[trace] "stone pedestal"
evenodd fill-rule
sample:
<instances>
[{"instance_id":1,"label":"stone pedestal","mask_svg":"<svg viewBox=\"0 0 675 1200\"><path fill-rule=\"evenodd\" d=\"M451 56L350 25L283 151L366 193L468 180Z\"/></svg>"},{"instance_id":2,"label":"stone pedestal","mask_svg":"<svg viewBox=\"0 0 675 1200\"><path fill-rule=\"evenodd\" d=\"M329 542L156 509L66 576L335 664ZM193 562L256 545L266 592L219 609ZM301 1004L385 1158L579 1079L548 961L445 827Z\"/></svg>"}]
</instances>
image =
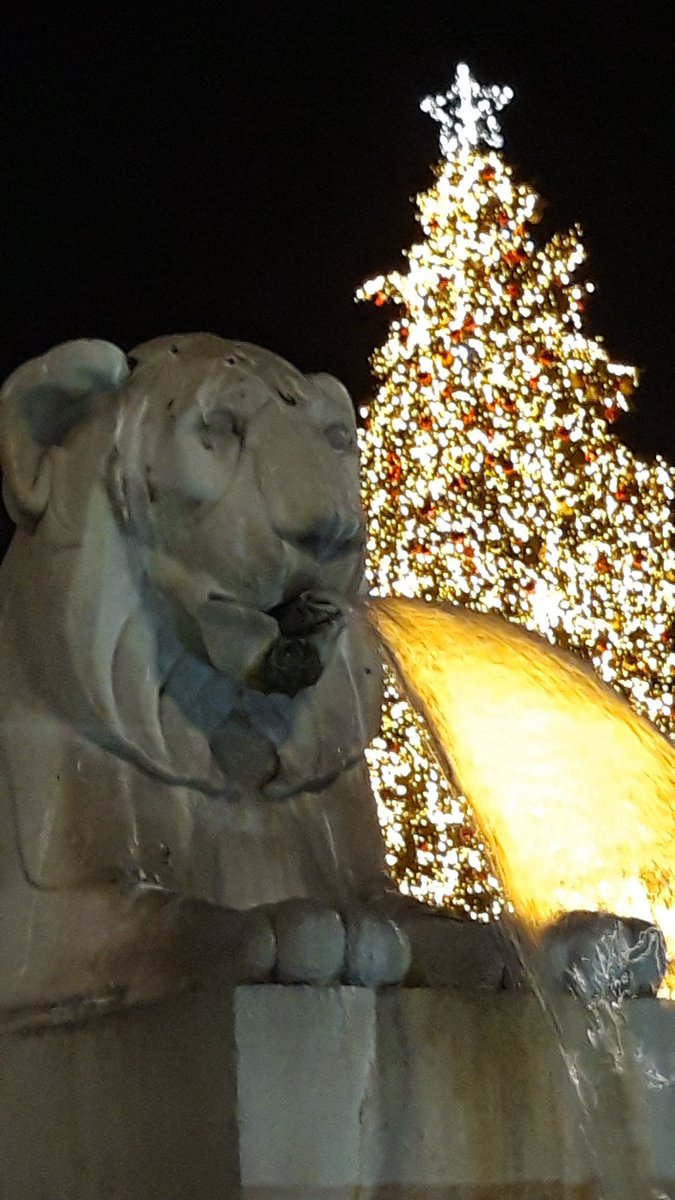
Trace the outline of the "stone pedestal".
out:
<instances>
[{"instance_id":1,"label":"stone pedestal","mask_svg":"<svg viewBox=\"0 0 675 1200\"><path fill-rule=\"evenodd\" d=\"M0 1040L0 1200L592 1200L645 1200L651 1195L675 1196L675 1006L648 1001L628 1003L615 1021L587 1012L574 1001L561 1003L552 1022L531 997L486 991L398 990L379 994L352 988L316 989L263 986L194 995L71 1028L8 1035Z\"/></svg>"}]
</instances>

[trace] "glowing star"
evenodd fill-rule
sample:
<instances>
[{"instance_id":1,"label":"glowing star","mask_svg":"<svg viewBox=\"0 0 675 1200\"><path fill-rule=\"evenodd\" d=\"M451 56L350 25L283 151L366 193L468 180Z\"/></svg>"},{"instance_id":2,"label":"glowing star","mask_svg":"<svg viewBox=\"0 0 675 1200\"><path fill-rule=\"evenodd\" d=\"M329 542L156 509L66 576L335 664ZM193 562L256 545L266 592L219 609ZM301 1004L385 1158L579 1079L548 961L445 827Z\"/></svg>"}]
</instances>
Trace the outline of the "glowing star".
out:
<instances>
[{"instance_id":1,"label":"glowing star","mask_svg":"<svg viewBox=\"0 0 675 1200\"><path fill-rule=\"evenodd\" d=\"M457 67L454 85L444 94L429 95L421 101L420 108L440 123L440 147L446 158L450 158L457 150L476 148L482 143L493 148L500 148L503 144L503 139L496 115L514 96L511 88L498 86L482 87L472 75L467 65L461 62Z\"/></svg>"}]
</instances>

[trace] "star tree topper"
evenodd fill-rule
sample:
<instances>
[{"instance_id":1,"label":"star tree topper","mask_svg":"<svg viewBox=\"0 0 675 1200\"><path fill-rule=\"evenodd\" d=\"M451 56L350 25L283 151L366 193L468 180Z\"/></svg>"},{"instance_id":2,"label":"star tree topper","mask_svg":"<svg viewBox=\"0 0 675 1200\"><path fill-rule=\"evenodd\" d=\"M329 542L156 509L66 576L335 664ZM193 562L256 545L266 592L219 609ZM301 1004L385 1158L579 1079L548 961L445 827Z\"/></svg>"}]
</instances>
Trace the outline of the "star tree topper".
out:
<instances>
[{"instance_id":1,"label":"star tree topper","mask_svg":"<svg viewBox=\"0 0 675 1200\"><path fill-rule=\"evenodd\" d=\"M441 152L449 159L457 153L477 148L480 143L499 149L503 144L503 139L496 115L513 97L512 88L498 86L482 87L473 76L465 62L457 66L454 85L444 94L429 95L423 98L419 106L441 125L439 136Z\"/></svg>"}]
</instances>

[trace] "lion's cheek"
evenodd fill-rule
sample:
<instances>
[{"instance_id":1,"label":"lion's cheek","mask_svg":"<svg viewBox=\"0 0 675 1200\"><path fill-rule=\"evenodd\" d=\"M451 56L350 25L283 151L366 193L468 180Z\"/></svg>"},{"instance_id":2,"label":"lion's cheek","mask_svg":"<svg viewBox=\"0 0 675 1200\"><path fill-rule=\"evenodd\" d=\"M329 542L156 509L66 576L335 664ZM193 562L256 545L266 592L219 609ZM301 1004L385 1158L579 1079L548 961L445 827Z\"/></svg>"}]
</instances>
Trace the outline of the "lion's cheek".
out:
<instances>
[{"instance_id":1,"label":"lion's cheek","mask_svg":"<svg viewBox=\"0 0 675 1200\"><path fill-rule=\"evenodd\" d=\"M291 553L272 528L261 503L253 496L247 504L237 502L237 489L229 489L222 500L200 516L193 524L183 552L188 565L196 571L204 571L228 595L244 605L265 610L279 603L283 596L286 581L293 566Z\"/></svg>"},{"instance_id":2,"label":"lion's cheek","mask_svg":"<svg viewBox=\"0 0 675 1200\"><path fill-rule=\"evenodd\" d=\"M205 448L192 433L180 432L171 437L166 436L150 447L147 472L156 484L159 504L164 496L173 496L175 501L182 501L189 507L196 504L211 505L218 503L228 489L232 487L238 473L238 454L232 451L231 455L215 455Z\"/></svg>"}]
</instances>

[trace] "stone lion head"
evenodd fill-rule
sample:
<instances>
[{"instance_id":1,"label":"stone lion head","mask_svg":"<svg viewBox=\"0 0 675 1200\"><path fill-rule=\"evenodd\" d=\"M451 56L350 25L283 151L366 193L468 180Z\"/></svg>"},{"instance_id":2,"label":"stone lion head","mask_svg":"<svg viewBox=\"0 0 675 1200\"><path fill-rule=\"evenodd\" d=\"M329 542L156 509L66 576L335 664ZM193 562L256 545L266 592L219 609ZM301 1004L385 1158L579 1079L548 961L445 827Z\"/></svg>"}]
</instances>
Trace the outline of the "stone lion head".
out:
<instances>
[{"instance_id":1,"label":"stone lion head","mask_svg":"<svg viewBox=\"0 0 675 1200\"><path fill-rule=\"evenodd\" d=\"M19 827L31 876L52 880L79 879L80 864L69 848L90 821L92 844L103 836L95 814L99 784L84 787L84 764L95 758L97 779L108 775L140 801L119 836L129 857L129 828L162 797L196 831L208 822L194 817L196 797L226 797L236 805L219 811L233 848L259 802L319 792L358 761L379 720L380 659L354 608L362 576L364 541L353 408L345 388L328 375L304 375L274 354L250 345L199 334L155 339L126 354L106 341L78 341L62 345L18 369L4 385L0 407L0 440L6 505L19 527L2 570L6 581L4 667L6 686L0 685L0 715L39 713L42 759L11 749ZM55 786L45 764L62 760L66 745L71 765L59 769L59 823L41 799ZM87 805L72 802L79 788Z\"/></svg>"},{"instance_id":2,"label":"stone lion head","mask_svg":"<svg viewBox=\"0 0 675 1200\"><path fill-rule=\"evenodd\" d=\"M327 375L306 376L270 352L207 334L156 339L137 348L128 357L107 342L83 341L66 344L19 369L7 383L2 413L6 503L17 523L33 528L49 509L55 483L67 467L68 482L52 500L72 537L86 518L93 475L84 459L107 452L106 476L116 516L137 545L144 570L194 623L193 632L217 654L219 610L229 602L266 613L305 590L354 595L360 580L363 542L354 417L348 393L338 381ZM112 415L111 394L115 394L113 439L103 432Z\"/></svg>"}]
</instances>

